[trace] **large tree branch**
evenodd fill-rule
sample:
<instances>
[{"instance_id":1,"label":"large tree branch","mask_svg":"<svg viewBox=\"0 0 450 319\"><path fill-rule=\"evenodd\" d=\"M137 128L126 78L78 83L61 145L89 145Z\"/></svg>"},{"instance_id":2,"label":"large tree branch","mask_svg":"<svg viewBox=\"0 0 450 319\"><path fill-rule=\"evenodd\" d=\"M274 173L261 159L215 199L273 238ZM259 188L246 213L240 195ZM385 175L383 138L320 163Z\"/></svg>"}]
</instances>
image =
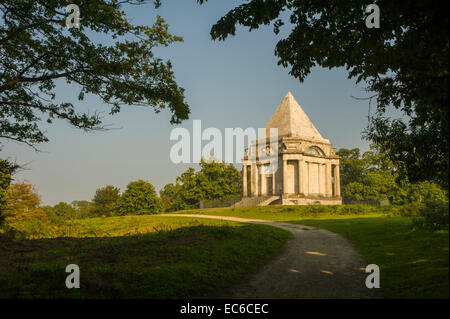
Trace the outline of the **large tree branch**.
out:
<instances>
[{"instance_id":1,"label":"large tree branch","mask_svg":"<svg viewBox=\"0 0 450 319\"><path fill-rule=\"evenodd\" d=\"M34 23L20 27L20 28L13 30L7 33L7 35L3 38L0 39L0 44L5 42L11 39L21 33L22 33L27 30L30 29L37 27L43 24L47 24L49 22L57 23L61 23L63 22L62 20L48 19L49 20L45 20Z\"/></svg>"},{"instance_id":2,"label":"large tree branch","mask_svg":"<svg viewBox=\"0 0 450 319\"><path fill-rule=\"evenodd\" d=\"M9 81L0 87L0 93L1 93L18 83L31 83L44 81L59 78L64 77L81 72L88 72L92 71L92 69L86 68L79 68L81 69L76 69L71 71L60 73L43 75L36 77L25 77L19 76Z\"/></svg>"}]
</instances>

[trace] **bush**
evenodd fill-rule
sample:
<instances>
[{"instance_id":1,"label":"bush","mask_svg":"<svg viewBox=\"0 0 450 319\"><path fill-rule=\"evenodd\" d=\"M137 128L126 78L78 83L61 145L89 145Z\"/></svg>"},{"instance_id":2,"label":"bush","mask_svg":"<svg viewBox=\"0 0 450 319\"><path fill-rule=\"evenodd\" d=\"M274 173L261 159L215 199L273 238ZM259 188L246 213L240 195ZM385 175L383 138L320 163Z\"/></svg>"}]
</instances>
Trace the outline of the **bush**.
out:
<instances>
[{"instance_id":1,"label":"bush","mask_svg":"<svg viewBox=\"0 0 450 319\"><path fill-rule=\"evenodd\" d=\"M424 207L424 203L414 202L412 203L406 204L396 207L395 214L393 215L399 215L405 217L416 217L420 215L421 211Z\"/></svg>"},{"instance_id":2,"label":"bush","mask_svg":"<svg viewBox=\"0 0 450 319\"><path fill-rule=\"evenodd\" d=\"M46 218L34 219L10 220L7 224L3 225L3 232L14 238L19 239L25 239L50 238L54 238L63 236L63 232L68 228L68 221L63 217L55 215Z\"/></svg>"},{"instance_id":3,"label":"bush","mask_svg":"<svg viewBox=\"0 0 450 319\"><path fill-rule=\"evenodd\" d=\"M437 185L428 181L414 184L407 183L403 183L401 187L398 187L392 201L392 204L400 205L414 203L423 203L435 201L446 201L447 195L447 191L441 188Z\"/></svg>"},{"instance_id":4,"label":"bush","mask_svg":"<svg viewBox=\"0 0 450 319\"><path fill-rule=\"evenodd\" d=\"M279 211L281 212L285 211L290 212L298 212L300 216L311 217L319 217L322 215L364 215L376 213L388 213L389 207L385 206L372 206L361 204L356 205L315 205L293 206L286 206Z\"/></svg>"},{"instance_id":5,"label":"bush","mask_svg":"<svg viewBox=\"0 0 450 319\"><path fill-rule=\"evenodd\" d=\"M414 225L419 227L428 229L433 230L449 230L449 201L434 201L432 202L427 202L420 210L420 217L414 220Z\"/></svg>"}]
</instances>

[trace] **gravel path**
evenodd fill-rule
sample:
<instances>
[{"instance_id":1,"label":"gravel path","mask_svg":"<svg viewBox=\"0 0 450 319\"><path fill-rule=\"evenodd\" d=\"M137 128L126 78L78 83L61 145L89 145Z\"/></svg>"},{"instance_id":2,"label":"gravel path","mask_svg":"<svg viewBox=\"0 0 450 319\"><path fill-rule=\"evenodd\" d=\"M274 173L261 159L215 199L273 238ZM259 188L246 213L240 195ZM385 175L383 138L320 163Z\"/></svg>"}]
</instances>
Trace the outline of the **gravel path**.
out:
<instances>
[{"instance_id":1,"label":"gravel path","mask_svg":"<svg viewBox=\"0 0 450 319\"><path fill-rule=\"evenodd\" d=\"M365 285L365 268L367 264L348 241L339 235L322 229L296 224L222 216L179 214L164 214L163 216L173 216L218 219L250 223L271 225L291 232L294 238L288 242L285 248L278 257L264 265L258 272L252 275L243 283L232 289L229 295L222 297L227 298L264 298L275 299L280 298L287 299L310 298L382 298L381 289L368 289Z\"/></svg>"}]
</instances>

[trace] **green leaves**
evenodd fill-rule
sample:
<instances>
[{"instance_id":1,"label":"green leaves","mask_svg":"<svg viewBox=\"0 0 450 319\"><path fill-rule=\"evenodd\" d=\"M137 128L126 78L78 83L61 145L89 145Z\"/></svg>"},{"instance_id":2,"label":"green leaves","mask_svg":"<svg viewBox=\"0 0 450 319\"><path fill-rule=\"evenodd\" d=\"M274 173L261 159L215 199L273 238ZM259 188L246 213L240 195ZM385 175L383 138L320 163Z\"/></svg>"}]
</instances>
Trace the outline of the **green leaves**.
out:
<instances>
[{"instance_id":1,"label":"green leaves","mask_svg":"<svg viewBox=\"0 0 450 319\"><path fill-rule=\"evenodd\" d=\"M231 164L227 164L223 162L208 162L202 159L200 165L200 170L196 173L194 168L190 168L177 177L176 184L167 184L160 192L161 199L163 200L165 211L173 211L177 210L198 208L200 199L216 199L228 196L239 195L242 193L242 182L240 172Z\"/></svg>"},{"instance_id":2,"label":"green leaves","mask_svg":"<svg viewBox=\"0 0 450 319\"><path fill-rule=\"evenodd\" d=\"M429 181L425 181L418 183L412 183L407 180L398 178L402 170L393 165L386 153L382 153L375 145L371 145L371 150L361 155L359 149L341 149L335 153L340 156L340 167L342 192L345 202L369 200L378 200L389 199L392 204L402 205L412 203L422 203L426 201L442 201L446 199L448 194L436 184Z\"/></svg>"},{"instance_id":3,"label":"green leaves","mask_svg":"<svg viewBox=\"0 0 450 319\"><path fill-rule=\"evenodd\" d=\"M0 225L3 220L5 216L4 215L4 211L6 207L9 196L9 189L12 178L12 173L18 168L14 165L5 160L0 159Z\"/></svg>"},{"instance_id":4,"label":"green leaves","mask_svg":"<svg viewBox=\"0 0 450 319\"><path fill-rule=\"evenodd\" d=\"M79 90L78 100L83 100L86 94L96 95L105 103L111 107L110 114L118 113L123 105L132 105L152 107L156 112L167 108L172 114L170 123L178 123L188 118L190 110L184 99L184 90L177 85L170 62L154 56L152 49L158 46L167 46L182 39L169 33L168 26L159 15L152 26L131 25L122 9L125 4L145 4L145 0L125 1L109 0L77 1L81 14L81 28L65 28L65 1L53 0L27 0L23 1L5 0L0 3L0 13L6 22L0 26L0 54L3 58L0 62L0 137L26 143L32 147L48 140L39 125L42 120L51 123L54 118L66 120L74 127L86 130L104 129L100 115L97 111L79 112L74 104L67 102L56 103L56 80L63 79L70 84L75 84ZM102 36L102 44L92 40L93 35Z\"/></svg>"},{"instance_id":5,"label":"green leaves","mask_svg":"<svg viewBox=\"0 0 450 319\"><path fill-rule=\"evenodd\" d=\"M248 27L250 31L262 25L274 24L274 33L278 33L283 23L290 24L291 33L277 43L275 50L279 65L290 68L290 74L303 82L314 66L329 68L346 67L350 78L367 83L367 93L376 93L377 113L364 134L365 138L379 145L396 165L404 168L400 178L416 182L431 179L448 189L449 147L449 28L448 3L440 1L384 1L342 0L321 1L299 0L251 0L237 6L222 17L211 29L212 39L224 40L236 34L236 25ZM368 29L365 25L365 7L371 3L377 4L381 12L381 24L379 29ZM382 118L388 107L393 107L402 111L405 118L404 129L399 129L399 121ZM285 9L290 17L283 20ZM198 0L200 4L208 1Z\"/></svg>"},{"instance_id":6,"label":"green leaves","mask_svg":"<svg viewBox=\"0 0 450 319\"><path fill-rule=\"evenodd\" d=\"M107 185L105 187L97 189L92 201L94 204L93 213L96 215L103 215L108 216L112 214L115 209L115 205L120 197L120 189L111 185Z\"/></svg>"},{"instance_id":7,"label":"green leaves","mask_svg":"<svg viewBox=\"0 0 450 319\"><path fill-rule=\"evenodd\" d=\"M162 211L161 201L156 192L152 184L143 180L137 180L139 181L130 182L127 186L127 188L115 205L117 214L120 215L129 215L152 214L156 214Z\"/></svg>"},{"instance_id":8,"label":"green leaves","mask_svg":"<svg viewBox=\"0 0 450 319\"><path fill-rule=\"evenodd\" d=\"M61 202L52 207L52 211L58 216L62 216L66 218L72 218L72 220L75 216L76 212L75 208L68 204L64 202Z\"/></svg>"}]
</instances>

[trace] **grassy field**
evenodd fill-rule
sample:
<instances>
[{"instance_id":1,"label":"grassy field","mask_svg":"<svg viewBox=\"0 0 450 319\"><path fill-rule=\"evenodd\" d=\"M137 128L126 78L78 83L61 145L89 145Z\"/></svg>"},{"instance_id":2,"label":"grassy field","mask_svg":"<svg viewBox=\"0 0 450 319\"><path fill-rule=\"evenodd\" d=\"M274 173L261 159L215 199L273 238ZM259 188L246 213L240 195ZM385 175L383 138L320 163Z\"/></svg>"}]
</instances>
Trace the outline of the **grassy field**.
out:
<instances>
[{"instance_id":1,"label":"grassy field","mask_svg":"<svg viewBox=\"0 0 450 319\"><path fill-rule=\"evenodd\" d=\"M367 263L377 264L380 268L381 285L386 298L449 298L449 236L448 231L433 232L425 230L413 228L411 218L392 216L388 208L381 208L365 213L357 215L350 211L348 215L323 213L319 211L311 213L311 208L299 207L275 206L271 207L248 207L184 211L184 213L191 213L240 217L297 223L323 228L342 235L347 238L364 257Z\"/></svg>"},{"instance_id":2,"label":"grassy field","mask_svg":"<svg viewBox=\"0 0 450 319\"><path fill-rule=\"evenodd\" d=\"M327 213L326 208L293 206L267 206L265 207L250 207L207 209L181 212L188 214L198 214L230 216L296 223L323 228L339 234L347 238L364 257L368 264L376 264L380 267L381 283L385 298L449 298L449 238L448 231L433 232L412 227L412 218L393 216L388 206L367 210L362 210L358 214L358 207L349 207L336 213Z\"/></svg>"},{"instance_id":3,"label":"grassy field","mask_svg":"<svg viewBox=\"0 0 450 319\"><path fill-rule=\"evenodd\" d=\"M182 298L213 297L217 296L239 281L246 275L253 272L264 262L280 252L282 246L290 238L290 234L282 230L263 225L252 225L233 222L157 216L133 216L125 217L98 218L75 221L73 224L49 228L39 239L35 231L31 239L7 240L5 236L0 237L0 298ZM65 284L65 267L69 264L77 264L80 268L81 289L66 289ZM15 225L27 230L29 225Z\"/></svg>"},{"instance_id":4,"label":"grassy field","mask_svg":"<svg viewBox=\"0 0 450 319\"><path fill-rule=\"evenodd\" d=\"M62 298L80 297L101 298L175 298L216 297L277 254L290 235L283 231L269 226L245 224L227 221L174 217L161 215L97 218L71 221L63 224L54 225L37 222L17 223L14 227L18 240L0 240L0 298ZM433 232L412 227L411 218L397 216L389 207L376 208L372 207L346 206L327 208L323 206L270 206L195 210L176 212L181 213L240 217L297 223L328 229L347 238L364 257L367 263L377 264L381 271L381 284L385 298L448 298L449 268L449 240L448 231ZM65 266L71 263L79 264L81 272L81 289L67 290L64 284L66 276Z\"/></svg>"},{"instance_id":5,"label":"grassy field","mask_svg":"<svg viewBox=\"0 0 450 319\"><path fill-rule=\"evenodd\" d=\"M201 209L178 211L174 213L179 214L197 214L221 216L228 216L241 217L253 219L260 219L274 221L287 222L312 218L317 219L360 217L367 217L371 218L377 216L390 216L390 210L387 206L382 207L378 207L359 205L325 206L285 206L277 205L275 206L262 206L248 207L226 208Z\"/></svg>"}]
</instances>

